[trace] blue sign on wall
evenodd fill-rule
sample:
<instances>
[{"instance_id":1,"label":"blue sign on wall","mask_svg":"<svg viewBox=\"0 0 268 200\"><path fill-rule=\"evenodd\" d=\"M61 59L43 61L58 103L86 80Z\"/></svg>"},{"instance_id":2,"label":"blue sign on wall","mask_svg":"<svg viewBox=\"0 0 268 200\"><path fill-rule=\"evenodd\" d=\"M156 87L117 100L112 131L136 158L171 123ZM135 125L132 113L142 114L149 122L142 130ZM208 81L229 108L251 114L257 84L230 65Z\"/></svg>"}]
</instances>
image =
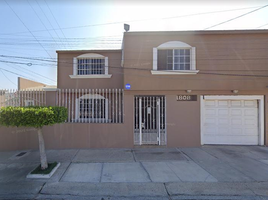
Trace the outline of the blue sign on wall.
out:
<instances>
[{"instance_id":1,"label":"blue sign on wall","mask_svg":"<svg viewBox=\"0 0 268 200\"><path fill-rule=\"evenodd\" d=\"M130 84L126 84L125 87L127 89L131 89L131 85Z\"/></svg>"}]
</instances>

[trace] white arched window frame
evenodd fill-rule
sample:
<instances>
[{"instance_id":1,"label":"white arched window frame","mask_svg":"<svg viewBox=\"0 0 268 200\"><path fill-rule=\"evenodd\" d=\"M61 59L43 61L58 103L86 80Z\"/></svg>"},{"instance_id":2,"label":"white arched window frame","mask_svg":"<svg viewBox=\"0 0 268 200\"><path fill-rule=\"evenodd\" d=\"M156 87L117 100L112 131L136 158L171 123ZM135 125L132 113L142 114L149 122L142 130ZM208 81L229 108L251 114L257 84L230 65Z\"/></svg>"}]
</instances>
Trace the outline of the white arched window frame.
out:
<instances>
[{"instance_id":1,"label":"white arched window frame","mask_svg":"<svg viewBox=\"0 0 268 200\"><path fill-rule=\"evenodd\" d=\"M108 109L108 103L109 105L108 99L98 94L86 94L76 99L76 108L75 117L76 121L80 121L81 122L89 120L95 122L108 122L108 115L109 117ZM82 103L80 102L82 99ZM82 108L82 113L81 111Z\"/></svg>"},{"instance_id":2,"label":"white arched window frame","mask_svg":"<svg viewBox=\"0 0 268 200\"><path fill-rule=\"evenodd\" d=\"M155 75L162 75L160 74L167 75L173 75L182 74L187 75L192 74L196 74L200 71L198 70L196 70L196 51L195 47L193 47L183 42L179 41L171 41L164 43L155 48L153 48L153 70L151 70L151 73ZM158 50L175 50L177 49L189 49L190 51L190 69L188 70L185 69L181 70L175 70L174 68L171 70L159 70L158 63ZM174 64L174 59L173 61L173 66Z\"/></svg>"},{"instance_id":3,"label":"white arched window frame","mask_svg":"<svg viewBox=\"0 0 268 200\"><path fill-rule=\"evenodd\" d=\"M111 78L112 75L110 74L108 74L108 57L106 57L100 54L92 53L88 53L86 54L80 55L76 57L73 58L73 74L68 76L73 79L80 78ZM82 74L84 75L78 74L78 60L82 60L84 59L103 59L104 61L104 73L96 74Z\"/></svg>"}]
</instances>

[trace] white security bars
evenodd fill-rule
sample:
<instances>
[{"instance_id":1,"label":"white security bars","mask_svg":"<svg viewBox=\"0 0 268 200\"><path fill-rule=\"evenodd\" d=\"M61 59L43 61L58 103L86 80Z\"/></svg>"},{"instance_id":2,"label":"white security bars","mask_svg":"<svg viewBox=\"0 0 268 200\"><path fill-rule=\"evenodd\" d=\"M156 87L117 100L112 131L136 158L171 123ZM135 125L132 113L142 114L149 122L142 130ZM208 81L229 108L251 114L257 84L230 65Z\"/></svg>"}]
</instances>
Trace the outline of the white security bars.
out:
<instances>
[{"instance_id":1,"label":"white security bars","mask_svg":"<svg viewBox=\"0 0 268 200\"><path fill-rule=\"evenodd\" d=\"M154 144L162 145L166 145L166 102L165 96L135 96L134 99L134 141L135 145Z\"/></svg>"},{"instance_id":2,"label":"white security bars","mask_svg":"<svg viewBox=\"0 0 268 200\"><path fill-rule=\"evenodd\" d=\"M45 106L46 104L46 92L40 89L41 90L25 90L7 89L2 89L4 90L0 90L0 109L1 107L14 106Z\"/></svg>"},{"instance_id":3,"label":"white security bars","mask_svg":"<svg viewBox=\"0 0 268 200\"><path fill-rule=\"evenodd\" d=\"M124 93L123 89L59 89L57 93L56 104L59 106L65 106L68 110L68 118L67 122L72 123L123 123L123 102Z\"/></svg>"}]
</instances>

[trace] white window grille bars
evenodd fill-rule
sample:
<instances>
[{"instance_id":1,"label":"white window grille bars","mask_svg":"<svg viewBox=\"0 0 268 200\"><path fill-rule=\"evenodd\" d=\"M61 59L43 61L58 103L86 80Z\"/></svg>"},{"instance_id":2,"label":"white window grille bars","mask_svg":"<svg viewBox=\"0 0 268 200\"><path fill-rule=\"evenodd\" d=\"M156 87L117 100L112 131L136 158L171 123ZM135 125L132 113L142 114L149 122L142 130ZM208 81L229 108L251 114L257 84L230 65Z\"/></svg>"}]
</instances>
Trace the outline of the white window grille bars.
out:
<instances>
[{"instance_id":1,"label":"white window grille bars","mask_svg":"<svg viewBox=\"0 0 268 200\"><path fill-rule=\"evenodd\" d=\"M58 106L65 106L68 110L68 118L67 122L72 123L123 123L124 115L123 105L124 101L124 93L123 89L58 89L57 93L57 97L56 101Z\"/></svg>"},{"instance_id":2,"label":"white window grille bars","mask_svg":"<svg viewBox=\"0 0 268 200\"><path fill-rule=\"evenodd\" d=\"M17 107L18 106L45 106L46 104L46 92L40 89L19 90L13 89L2 89L4 90L0 90L0 108L2 107L13 106Z\"/></svg>"},{"instance_id":3,"label":"white window grille bars","mask_svg":"<svg viewBox=\"0 0 268 200\"><path fill-rule=\"evenodd\" d=\"M105 59L103 58L90 58L86 59L84 58L80 58L76 61L78 61L77 72L78 75L85 75L100 74L104 74L105 72Z\"/></svg>"}]
</instances>

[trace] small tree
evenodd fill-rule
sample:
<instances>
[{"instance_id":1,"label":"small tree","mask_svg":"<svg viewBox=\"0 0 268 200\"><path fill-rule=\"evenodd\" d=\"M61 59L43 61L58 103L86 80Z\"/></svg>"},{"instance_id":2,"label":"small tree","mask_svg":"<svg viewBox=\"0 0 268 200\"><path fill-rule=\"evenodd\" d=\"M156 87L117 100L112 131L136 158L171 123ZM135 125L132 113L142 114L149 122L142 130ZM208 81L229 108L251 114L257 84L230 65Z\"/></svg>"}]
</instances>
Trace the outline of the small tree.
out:
<instances>
[{"instance_id":1,"label":"small tree","mask_svg":"<svg viewBox=\"0 0 268 200\"><path fill-rule=\"evenodd\" d=\"M67 118L67 109L64 107L54 107L48 106L50 107L38 106L33 106L29 107L5 107L0 110L0 125L10 127L32 127L37 129L39 144L40 157L41 165L41 169L44 170L48 167L47 159L45 151L45 145L43 137L42 130L43 126L49 125L53 125L59 123L64 123Z\"/></svg>"}]
</instances>

